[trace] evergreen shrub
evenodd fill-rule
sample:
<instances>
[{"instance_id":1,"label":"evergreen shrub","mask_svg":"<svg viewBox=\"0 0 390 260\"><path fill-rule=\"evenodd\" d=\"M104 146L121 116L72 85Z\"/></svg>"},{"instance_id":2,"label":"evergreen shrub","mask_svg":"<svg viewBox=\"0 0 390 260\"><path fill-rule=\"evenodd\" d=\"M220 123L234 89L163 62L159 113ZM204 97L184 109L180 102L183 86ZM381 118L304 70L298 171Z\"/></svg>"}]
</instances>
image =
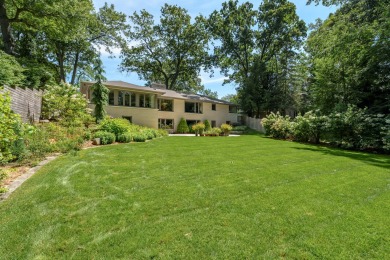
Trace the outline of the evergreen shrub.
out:
<instances>
[{"instance_id":1,"label":"evergreen shrub","mask_svg":"<svg viewBox=\"0 0 390 260\"><path fill-rule=\"evenodd\" d=\"M189 128L185 119L183 118L182 117L178 125L177 129L177 133L187 133L189 132Z\"/></svg>"}]
</instances>

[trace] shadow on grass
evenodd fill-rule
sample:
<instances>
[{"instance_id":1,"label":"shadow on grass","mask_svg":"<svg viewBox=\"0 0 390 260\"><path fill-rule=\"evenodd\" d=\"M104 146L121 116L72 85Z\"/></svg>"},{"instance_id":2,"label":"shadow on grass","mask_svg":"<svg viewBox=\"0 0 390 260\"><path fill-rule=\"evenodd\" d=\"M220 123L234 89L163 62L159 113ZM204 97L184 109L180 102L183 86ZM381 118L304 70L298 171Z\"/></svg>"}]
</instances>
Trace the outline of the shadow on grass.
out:
<instances>
[{"instance_id":1,"label":"shadow on grass","mask_svg":"<svg viewBox=\"0 0 390 260\"><path fill-rule=\"evenodd\" d=\"M343 150L336 148L332 148L320 146L311 146L309 147L294 147L294 149L310 151L316 152L320 152L324 154L329 155L345 157L360 161L374 166L381 167L386 169L390 169L390 156L388 155L384 155L372 154L356 151Z\"/></svg>"}]
</instances>

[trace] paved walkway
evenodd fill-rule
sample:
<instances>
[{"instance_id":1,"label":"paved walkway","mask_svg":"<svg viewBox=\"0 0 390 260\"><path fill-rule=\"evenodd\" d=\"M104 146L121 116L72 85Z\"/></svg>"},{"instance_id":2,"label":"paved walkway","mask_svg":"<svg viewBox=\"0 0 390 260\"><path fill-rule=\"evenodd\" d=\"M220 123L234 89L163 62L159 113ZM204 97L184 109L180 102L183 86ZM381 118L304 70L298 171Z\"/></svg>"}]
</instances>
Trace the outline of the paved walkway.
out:
<instances>
[{"instance_id":1,"label":"paved walkway","mask_svg":"<svg viewBox=\"0 0 390 260\"><path fill-rule=\"evenodd\" d=\"M11 183L8 187L8 191L0 196L0 202L6 199L19 187L29 178L39 170L43 166L53 160L57 158L60 154L53 154L52 156L48 156L45 160L41 161L38 165L30 169L25 173L21 175L11 182Z\"/></svg>"}]
</instances>

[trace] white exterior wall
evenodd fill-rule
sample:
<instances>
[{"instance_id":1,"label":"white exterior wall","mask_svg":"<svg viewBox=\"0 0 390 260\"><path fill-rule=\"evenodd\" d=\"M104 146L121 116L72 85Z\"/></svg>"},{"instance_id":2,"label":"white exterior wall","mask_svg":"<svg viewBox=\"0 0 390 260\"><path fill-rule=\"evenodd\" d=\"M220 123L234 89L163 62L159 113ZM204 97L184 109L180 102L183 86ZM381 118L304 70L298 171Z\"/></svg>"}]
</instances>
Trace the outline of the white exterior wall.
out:
<instances>
[{"instance_id":1,"label":"white exterior wall","mask_svg":"<svg viewBox=\"0 0 390 260\"><path fill-rule=\"evenodd\" d=\"M132 123L157 129L158 127L158 109L146 108L137 107L115 106L106 106L105 109L108 115L109 115L114 118L131 117L132 117ZM89 104L90 109L94 109L94 104Z\"/></svg>"}]
</instances>

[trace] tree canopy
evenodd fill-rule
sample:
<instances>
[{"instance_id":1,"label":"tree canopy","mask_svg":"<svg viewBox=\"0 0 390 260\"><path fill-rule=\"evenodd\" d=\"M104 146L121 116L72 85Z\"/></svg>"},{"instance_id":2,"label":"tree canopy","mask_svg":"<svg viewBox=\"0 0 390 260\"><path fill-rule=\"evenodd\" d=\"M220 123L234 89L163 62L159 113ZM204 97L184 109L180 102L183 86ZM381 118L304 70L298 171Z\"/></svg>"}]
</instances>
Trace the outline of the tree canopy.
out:
<instances>
[{"instance_id":1,"label":"tree canopy","mask_svg":"<svg viewBox=\"0 0 390 260\"><path fill-rule=\"evenodd\" d=\"M191 21L191 17L186 9L173 5L165 4L161 9L160 22L156 24L153 16L145 10L138 13L136 11L130 18L132 28L125 33L128 41L128 48L124 48L122 53L123 57L122 70L129 72L136 72L140 78L150 82L159 82L165 84L167 89L180 90L200 90L198 79L201 68L205 66L208 55L207 50L209 37L205 29L205 24L203 16L195 17L194 22ZM185 81L185 85L181 84Z\"/></svg>"}]
</instances>

